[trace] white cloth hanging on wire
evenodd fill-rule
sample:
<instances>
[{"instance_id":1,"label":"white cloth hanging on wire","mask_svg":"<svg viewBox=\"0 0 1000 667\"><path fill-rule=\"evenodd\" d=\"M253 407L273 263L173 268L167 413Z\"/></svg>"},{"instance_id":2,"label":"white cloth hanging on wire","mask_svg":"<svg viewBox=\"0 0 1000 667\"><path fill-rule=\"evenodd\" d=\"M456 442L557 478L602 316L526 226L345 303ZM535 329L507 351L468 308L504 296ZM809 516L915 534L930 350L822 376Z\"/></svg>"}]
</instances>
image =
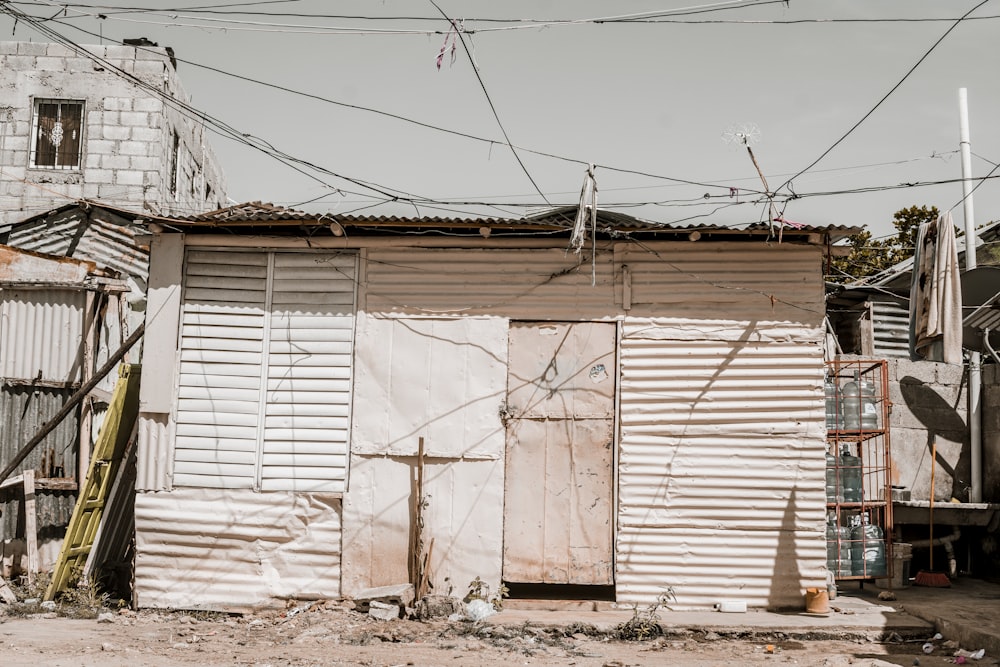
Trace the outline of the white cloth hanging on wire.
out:
<instances>
[{"instance_id":1,"label":"white cloth hanging on wire","mask_svg":"<svg viewBox=\"0 0 1000 667\"><path fill-rule=\"evenodd\" d=\"M597 199L597 189L593 163L589 164L583 183L578 209L570 240L570 247L577 255L581 252L586 239L587 223L590 222L596 243Z\"/></svg>"},{"instance_id":2,"label":"white cloth hanging on wire","mask_svg":"<svg viewBox=\"0 0 1000 667\"><path fill-rule=\"evenodd\" d=\"M913 359L925 359L954 364L962 364L962 295L954 226L950 212L945 212L937 220L921 224L917 236L912 272L910 298L910 352Z\"/></svg>"}]
</instances>

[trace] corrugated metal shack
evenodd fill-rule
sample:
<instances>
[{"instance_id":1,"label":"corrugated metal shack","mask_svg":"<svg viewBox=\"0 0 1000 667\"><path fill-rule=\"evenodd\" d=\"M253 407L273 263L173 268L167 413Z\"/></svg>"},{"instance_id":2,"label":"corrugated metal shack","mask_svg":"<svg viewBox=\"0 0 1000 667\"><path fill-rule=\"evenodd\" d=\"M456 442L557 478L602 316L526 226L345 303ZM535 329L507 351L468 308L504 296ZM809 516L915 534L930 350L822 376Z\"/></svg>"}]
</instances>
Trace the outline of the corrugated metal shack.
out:
<instances>
[{"instance_id":1,"label":"corrugated metal shack","mask_svg":"<svg viewBox=\"0 0 1000 667\"><path fill-rule=\"evenodd\" d=\"M83 202L76 202L0 229L0 257L0 379L0 466L6 466L19 449L65 404L68 399L120 345L143 316L148 253L135 236L144 229L137 214ZM90 447L102 421L106 402L115 380L113 374L93 390L24 461L20 469L33 469L36 475L38 536L42 570L47 570L56 556L75 501L76 484L88 465ZM19 490L9 487L0 494L2 517L2 568L5 576L18 575L26 565L24 549L25 518Z\"/></svg>"},{"instance_id":2,"label":"corrugated metal shack","mask_svg":"<svg viewBox=\"0 0 1000 667\"><path fill-rule=\"evenodd\" d=\"M235 608L273 604L280 599L350 596L368 587L410 581L415 517L421 513L434 592L462 595L476 576L496 590L505 581L516 595L599 599L646 605L670 588L679 608L703 608L734 596L760 608L802 607L805 587L825 585L823 351L825 313L822 262L830 244L857 230L844 227L785 229L779 243L765 224L737 230L714 226L668 227L602 211L580 254L566 250L576 207L521 220L316 216L256 202L154 227L140 419L136 509L136 595L142 607ZM422 513L416 511L419 442L424 441Z\"/></svg>"}]
</instances>

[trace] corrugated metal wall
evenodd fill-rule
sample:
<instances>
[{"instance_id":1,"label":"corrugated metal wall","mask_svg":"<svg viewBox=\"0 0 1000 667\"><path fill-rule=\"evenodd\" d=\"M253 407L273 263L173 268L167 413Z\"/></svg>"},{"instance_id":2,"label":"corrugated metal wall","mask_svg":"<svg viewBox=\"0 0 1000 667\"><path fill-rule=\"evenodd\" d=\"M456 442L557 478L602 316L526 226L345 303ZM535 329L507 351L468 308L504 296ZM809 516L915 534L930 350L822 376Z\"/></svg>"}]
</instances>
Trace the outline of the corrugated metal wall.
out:
<instances>
[{"instance_id":1,"label":"corrugated metal wall","mask_svg":"<svg viewBox=\"0 0 1000 667\"><path fill-rule=\"evenodd\" d=\"M144 232L144 226L99 209L93 209L88 218L88 213L78 206L54 217L40 219L31 224L25 224L12 231L7 244L16 247L59 256L66 256L95 261L101 266L111 268L123 274L138 278L144 289L149 263L148 251L138 246L134 234Z\"/></svg>"},{"instance_id":2,"label":"corrugated metal wall","mask_svg":"<svg viewBox=\"0 0 1000 667\"><path fill-rule=\"evenodd\" d=\"M733 329L724 339L678 340L656 335L656 322L627 323L622 344L620 483L617 601L649 603L671 586L679 607L708 607L722 599L745 599L750 605L770 607L801 606L804 588L825 583L824 503L823 359L820 330L801 329L787 342L746 342L753 337L753 325ZM718 330L719 321L705 323L708 331Z\"/></svg>"},{"instance_id":3,"label":"corrugated metal wall","mask_svg":"<svg viewBox=\"0 0 1000 667\"><path fill-rule=\"evenodd\" d=\"M599 319L613 317L614 299L613 253L607 248L597 254L596 267L592 267L589 248L580 255L558 249L518 250L396 248L392 249L369 249L367 259L364 286L365 303L359 305L359 309L382 314L405 314L415 316L439 316L504 315L512 318L546 320L571 319Z\"/></svg>"},{"instance_id":4,"label":"corrugated metal wall","mask_svg":"<svg viewBox=\"0 0 1000 667\"><path fill-rule=\"evenodd\" d=\"M34 289L28 290L6 289L0 291L0 377L15 379L38 379L55 382L78 382L80 378L86 293L81 290L51 289Z\"/></svg>"},{"instance_id":5,"label":"corrugated metal wall","mask_svg":"<svg viewBox=\"0 0 1000 667\"><path fill-rule=\"evenodd\" d=\"M135 501L136 539L136 598L141 607L235 610L263 606L284 606L284 600L334 598L340 596L341 501L326 495L187 488L167 493L137 493Z\"/></svg>"},{"instance_id":6,"label":"corrugated metal wall","mask_svg":"<svg viewBox=\"0 0 1000 667\"><path fill-rule=\"evenodd\" d=\"M616 270L629 285L628 297L633 315L648 313L657 316L685 317L709 320L817 322L825 315L821 265L822 253L820 248L784 244L699 243L648 243L643 245L621 244L616 247Z\"/></svg>"},{"instance_id":7,"label":"corrugated metal wall","mask_svg":"<svg viewBox=\"0 0 1000 667\"><path fill-rule=\"evenodd\" d=\"M909 359L909 313L907 305L899 302L872 300L871 305L871 311L873 322L872 328L874 341L874 348L873 357L878 358L904 358Z\"/></svg>"},{"instance_id":8,"label":"corrugated metal wall","mask_svg":"<svg viewBox=\"0 0 1000 667\"><path fill-rule=\"evenodd\" d=\"M0 389L0 468L5 467L25 443L50 419L61 409L74 390L4 385ZM77 468L78 410L74 410L30 453L21 465L20 469L34 469L40 476L75 477ZM60 538L71 515L76 497L75 493L38 490L36 494L36 508L40 540ZM20 486L6 491L0 497L0 510L2 514L3 536L5 540L24 536L24 520L21 508L23 497Z\"/></svg>"},{"instance_id":9,"label":"corrugated metal wall","mask_svg":"<svg viewBox=\"0 0 1000 667\"><path fill-rule=\"evenodd\" d=\"M169 415L164 413L140 413L137 422L137 466L135 487L136 491L162 491L171 489L172 470L174 451L174 432L175 426Z\"/></svg>"},{"instance_id":10,"label":"corrugated metal wall","mask_svg":"<svg viewBox=\"0 0 1000 667\"><path fill-rule=\"evenodd\" d=\"M819 249L781 245L653 243L641 248L627 244L598 253L593 287L590 260L561 250L367 249L358 308L379 319L471 317L536 320L602 320L627 316L622 346L620 466L616 578L619 602L649 602L671 585L681 606L702 607L736 596L758 606L802 606L802 588L825 583L822 357L823 296ZM310 503L312 496L178 488L172 493L139 493L137 527L141 543L138 574L141 606L211 605L224 600L255 605L270 594L247 547L260 533L269 545L276 530L287 540L311 539L304 524L283 525L271 498ZM261 358L270 335L268 292L274 268L237 251L219 261L220 252L190 250L188 267L211 264L214 268L188 284L188 297L207 311L183 322L186 347L181 359L181 411L200 418L179 417L177 445L181 449L195 437L228 442L252 437L234 430L255 424L260 412L236 410L246 397L229 392L266 391L238 368ZM345 497L345 591L404 573L408 531L411 465L406 451L381 448L398 437L389 431L370 430L371 456L354 456L351 486ZM439 535L469 557L466 567L452 558L439 564L463 578L471 568L490 570L483 577L499 576L502 461L442 461L430 463L448 471L430 504L447 530ZM333 342L310 352L326 359L319 368L329 369L344 351ZM197 378L218 378L219 395L197 397L184 391L206 388ZM162 488L163 471L141 470L139 483ZM234 464L178 455L177 464ZM231 413L255 420L222 424L212 420ZM244 312L248 326L234 326L224 314ZM403 415L406 424L422 424L422 412ZM300 563L287 571L290 578L308 575ZM467 480L460 475L463 466L474 466L478 473ZM314 340L289 330L289 342ZM211 549L213 561L202 572L200 561ZM202 410L183 401L209 401ZM434 334L420 329L414 338ZM226 340L242 341L231 350Z\"/></svg>"},{"instance_id":11,"label":"corrugated metal wall","mask_svg":"<svg viewBox=\"0 0 1000 667\"><path fill-rule=\"evenodd\" d=\"M804 587L824 585L824 442L822 392L824 299L820 248L782 244L661 244L618 247L615 264L631 288L625 292L631 307L623 329L621 372L617 595L619 602L648 604L671 586L679 607L705 608L722 599L743 599L755 607L802 607Z\"/></svg>"}]
</instances>

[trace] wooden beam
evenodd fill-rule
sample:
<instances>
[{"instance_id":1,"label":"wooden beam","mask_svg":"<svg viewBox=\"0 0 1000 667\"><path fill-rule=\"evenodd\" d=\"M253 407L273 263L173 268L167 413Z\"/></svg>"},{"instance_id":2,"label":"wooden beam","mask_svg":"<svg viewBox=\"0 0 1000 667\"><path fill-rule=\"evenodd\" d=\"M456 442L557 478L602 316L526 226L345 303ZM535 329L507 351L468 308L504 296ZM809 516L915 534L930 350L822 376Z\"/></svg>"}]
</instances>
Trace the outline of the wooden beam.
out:
<instances>
[{"instance_id":1,"label":"wooden beam","mask_svg":"<svg viewBox=\"0 0 1000 667\"><path fill-rule=\"evenodd\" d=\"M94 375L89 382L85 384L70 398L59 412L48 422L18 451L5 469L0 472L0 483L7 479L17 468L36 446L42 442L47 435L53 431L56 427L103 378L114 369L127 352L142 337L145 327L143 322L122 346Z\"/></svg>"}]
</instances>

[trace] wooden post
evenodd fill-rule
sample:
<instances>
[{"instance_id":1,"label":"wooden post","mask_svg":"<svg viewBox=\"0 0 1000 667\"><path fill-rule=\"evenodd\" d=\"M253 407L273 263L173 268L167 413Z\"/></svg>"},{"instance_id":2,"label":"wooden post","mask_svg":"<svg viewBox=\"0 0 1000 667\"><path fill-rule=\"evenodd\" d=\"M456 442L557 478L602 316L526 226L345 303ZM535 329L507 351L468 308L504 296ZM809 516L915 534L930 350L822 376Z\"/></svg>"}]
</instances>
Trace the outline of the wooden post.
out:
<instances>
[{"instance_id":1,"label":"wooden post","mask_svg":"<svg viewBox=\"0 0 1000 667\"><path fill-rule=\"evenodd\" d=\"M416 470L417 477L416 486L415 509L412 562L413 582L416 600L422 599L421 585L424 578L423 565L424 548L423 539L423 504L424 500L423 487L424 461L424 437L419 437L418 442L418 450Z\"/></svg>"},{"instance_id":2,"label":"wooden post","mask_svg":"<svg viewBox=\"0 0 1000 667\"><path fill-rule=\"evenodd\" d=\"M34 585L35 577L39 570L39 561L37 539L37 524L35 494L34 469L25 469L23 474L24 509L25 517L25 536L28 565L27 570L28 585Z\"/></svg>"},{"instance_id":3,"label":"wooden post","mask_svg":"<svg viewBox=\"0 0 1000 667\"><path fill-rule=\"evenodd\" d=\"M81 370L81 383L85 384L91 379L95 361L94 348L96 323L98 319L97 310L100 306L100 300L91 292L87 292L85 310L85 320L83 346L83 358ZM92 434L93 412L92 402L85 398L81 403L79 426L79 442L76 478L81 485L89 467ZM66 470L65 475L71 474Z\"/></svg>"}]
</instances>

